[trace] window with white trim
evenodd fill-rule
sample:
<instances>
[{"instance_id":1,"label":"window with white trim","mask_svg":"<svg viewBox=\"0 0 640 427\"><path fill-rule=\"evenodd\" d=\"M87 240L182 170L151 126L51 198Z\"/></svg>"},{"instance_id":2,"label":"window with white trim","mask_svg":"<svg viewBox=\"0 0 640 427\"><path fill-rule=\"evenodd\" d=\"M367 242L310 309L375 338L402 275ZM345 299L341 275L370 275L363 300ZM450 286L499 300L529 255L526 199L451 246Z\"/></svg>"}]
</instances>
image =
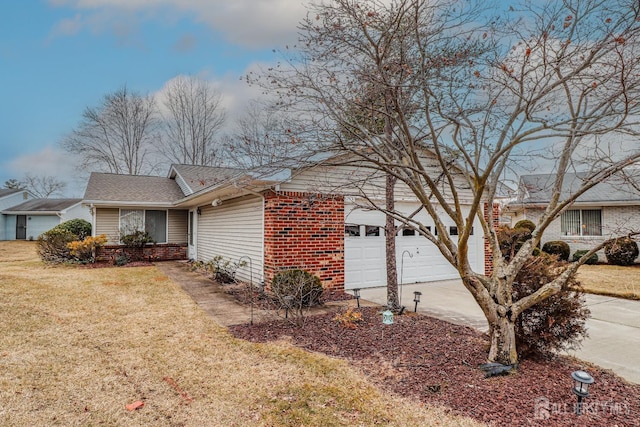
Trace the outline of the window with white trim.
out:
<instances>
[{"instance_id":1,"label":"window with white trim","mask_svg":"<svg viewBox=\"0 0 640 427\"><path fill-rule=\"evenodd\" d=\"M131 209L120 209L120 232L126 235L131 234L137 231L147 231L155 243L167 243L167 210L153 210Z\"/></svg>"},{"instance_id":2,"label":"window with white trim","mask_svg":"<svg viewBox=\"0 0 640 427\"><path fill-rule=\"evenodd\" d=\"M568 210L561 214L561 234L568 236L602 236L602 213L600 209L594 209L588 210L584 209L582 210Z\"/></svg>"}]
</instances>

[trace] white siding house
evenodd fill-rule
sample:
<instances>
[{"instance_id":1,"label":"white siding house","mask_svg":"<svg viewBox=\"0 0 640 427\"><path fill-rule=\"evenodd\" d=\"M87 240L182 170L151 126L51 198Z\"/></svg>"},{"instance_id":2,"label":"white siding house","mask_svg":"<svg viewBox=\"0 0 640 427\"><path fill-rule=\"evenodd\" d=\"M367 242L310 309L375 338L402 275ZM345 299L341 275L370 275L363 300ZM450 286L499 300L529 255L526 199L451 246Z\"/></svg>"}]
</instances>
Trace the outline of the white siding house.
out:
<instances>
[{"instance_id":1,"label":"white siding house","mask_svg":"<svg viewBox=\"0 0 640 427\"><path fill-rule=\"evenodd\" d=\"M543 244L548 241L559 240L569 244L572 254L578 250L587 250L611 238L625 235L631 232L640 230L640 192L638 183L626 181L612 182L599 183L579 197L558 219L554 220L544 233ZM512 226L521 219L527 219L536 223L542 215L551 197L550 186L556 176L551 174L523 175L520 180L518 199L507 206L505 210L511 217ZM561 200L566 198L573 190L581 185L584 174L567 174L561 196ZM600 261L605 261L603 250L598 253Z\"/></svg>"},{"instance_id":2,"label":"white siding house","mask_svg":"<svg viewBox=\"0 0 640 427\"><path fill-rule=\"evenodd\" d=\"M364 197L379 200L384 197L384 178L352 165L321 165L261 174L226 168L185 165L172 165L167 177L131 176L93 173L88 184L83 203L92 207L95 223L94 234L109 234L111 243L116 244L115 237L122 221L122 212L164 209L173 214L168 215L168 233L183 250L183 257L206 262L218 256L231 263L245 263L235 272L238 278L268 283L282 269L303 268L319 276L326 287L336 289L384 286L386 282L384 255L384 215L376 210L364 207ZM397 238L398 275L403 283L423 282L454 278L458 274L432 243L412 230L401 230ZM483 273L485 256L481 227L476 225L477 231L470 241L470 261L475 270ZM415 197L405 186L398 184L396 188L396 208L406 214L413 212L420 206ZM465 186L463 181L458 190L464 205ZM452 237L458 234L452 223L446 230ZM429 224L429 217L423 211L418 215L425 224Z\"/></svg>"},{"instance_id":3,"label":"white siding house","mask_svg":"<svg viewBox=\"0 0 640 427\"><path fill-rule=\"evenodd\" d=\"M27 190L17 189L0 189L0 212L34 198L35 196ZM7 224L8 219L6 214L0 214L0 240L7 240L7 236L15 235L15 221L10 224ZM7 230L11 230L8 233Z\"/></svg>"},{"instance_id":4,"label":"white siding house","mask_svg":"<svg viewBox=\"0 0 640 427\"><path fill-rule=\"evenodd\" d=\"M2 215L4 218L4 240L36 240L38 236L63 222L73 219L81 219L91 222L91 215L88 207L83 206L80 199L32 199L27 201L3 210Z\"/></svg>"}]
</instances>

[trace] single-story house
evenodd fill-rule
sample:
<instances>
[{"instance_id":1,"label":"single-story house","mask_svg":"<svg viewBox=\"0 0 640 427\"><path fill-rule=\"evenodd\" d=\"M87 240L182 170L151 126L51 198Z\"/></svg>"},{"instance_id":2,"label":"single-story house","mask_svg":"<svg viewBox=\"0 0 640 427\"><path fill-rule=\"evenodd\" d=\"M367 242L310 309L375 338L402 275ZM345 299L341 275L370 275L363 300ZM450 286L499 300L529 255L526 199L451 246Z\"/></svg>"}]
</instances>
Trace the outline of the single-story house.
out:
<instances>
[{"instance_id":1,"label":"single-story house","mask_svg":"<svg viewBox=\"0 0 640 427\"><path fill-rule=\"evenodd\" d=\"M0 212L13 206L17 205L35 197L32 193L24 189L14 189L0 188ZM0 240L6 240L6 216L0 213ZM13 235L14 231L12 230L8 235Z\"/></svg>"},{"instance_id":2,"label":"single-story house","mask_svg":"<svg viewBox=\"0 0 640 427\"><path fill-rule=\"evenodd\" d=\"M5 209L1 211L4 222L4 240L32 240L37 239L39 235L47 231L63 222L73 219L84 219L91 222L91 216L89 210L86 206L82 206L82 199L72 199L68 198L60 199L34 198Z\"/></svg>"},{"instance_id":3,"label":"single-story house","mask_svg":"<svg viewBox=\"0 0 640 427\"><path fill-rule=\"evenodd\" d=\"M544 235L543 241L561 240L569 244L572 254L577 250L590 249L594 246L610 238L627 234L632 231L640 231L640 183L627 180L613 179L601 182L584 193L549 226ZM512 224L523 219L528 219L536 223L551 199L553 185L556 175L552 174L523 175L520 179L517 199L509 204L506 210L512 215ZM561 200L566 199L581 186L586 175L585 173L572 173L566 175L560 196ZM600 254L601 261L604 255Z\"/></svg>"},{"instance_id":4,"label":"single-story house","mask_svg":"<svg viewBox=\"0 0 640 427\"><path fill-rule=\"evenodd\" d=\"M386 285L384 228L385 216L378 211L360 208L362 200L353 189L353 182L362 182L361 169L343 166L316 166L259 174L251 174L237 169L182 165L172 165L167 177L118 175L105 173L91 173L83 203L91 207L95 235L106 234L110 240L102 253L117 251L121 233L134 229L147 230L158 243L146 249L158 259L188 259L208 261L219 255L233 262L244 261L246 265L238 269L237 276L242 279L268 283L277 272L286 268L304 268L318 275L326 288L347 289L381 286ZM398 233L397 242L398 274L404 283L440 280L458 277L456 270L446 262L434 245L407 228ZM474 268L483 271L485 263L484 241L481 233L476 233L470 244L471 257ZM399 187L396 191L396 208L411 214L419 205L413 196ZM367 195L374 198L384 198L383 180L370 180ZM452 225L449 230L453 235L458 230ZM424 221L429 222L423 210Z\"/></svg>"}]
</instances>

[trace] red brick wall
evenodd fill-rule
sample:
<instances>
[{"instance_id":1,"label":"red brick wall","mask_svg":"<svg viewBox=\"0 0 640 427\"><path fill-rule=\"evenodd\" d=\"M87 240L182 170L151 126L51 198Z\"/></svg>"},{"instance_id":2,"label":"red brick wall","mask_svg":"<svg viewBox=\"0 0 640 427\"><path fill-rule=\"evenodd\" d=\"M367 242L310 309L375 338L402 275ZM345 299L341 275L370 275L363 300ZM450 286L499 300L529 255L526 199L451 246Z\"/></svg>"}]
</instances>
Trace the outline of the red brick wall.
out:
<instances>
[{"instance_id":1,"label":"red brick wall","mask_svg":"<svg viewBox=\"0 0 640 427\"><path fill-rule=\"evenodd\" d=\"M183 260L187 259L187 244L157 244L147 246L142 249L132 248L128 248L123 245L109 245L99 248L97 255L98 261L113 261L119 254L124 253L128 254L133 259L141 257L146 260L162 261L171 260Z\"/></svg>"},{"instance_id":2,"label":"red brick wall","mask_svg":"<svg viewBox=\"0 0 640 427\"><path fill-rule=\"evenodd\" d=\"M306 270L320 277L325 289L343 290L344 286L344 201L342 197L296 192L265 193L264 267L265 283L268 287L275 274L284 269L297 268Z\"/></svg>"},{"instance_id":3,"label":"red brick wall","mask_svg":"<svg viewBox=\"0 0 640 427\"><path fill-rule=\"evenodd\" d=\"M485 275L490 276L493 272L493 255L491 247L489 241L485 237L484 244L485 254L484 267L485 271ZM498 203L494 203L492 207L493 221L493 226L496 230L499 226L499 222L500 208ZM489 221L489 204L485 202L484 209L484 214L485 220Z\"/></svg>"}]
</instances>

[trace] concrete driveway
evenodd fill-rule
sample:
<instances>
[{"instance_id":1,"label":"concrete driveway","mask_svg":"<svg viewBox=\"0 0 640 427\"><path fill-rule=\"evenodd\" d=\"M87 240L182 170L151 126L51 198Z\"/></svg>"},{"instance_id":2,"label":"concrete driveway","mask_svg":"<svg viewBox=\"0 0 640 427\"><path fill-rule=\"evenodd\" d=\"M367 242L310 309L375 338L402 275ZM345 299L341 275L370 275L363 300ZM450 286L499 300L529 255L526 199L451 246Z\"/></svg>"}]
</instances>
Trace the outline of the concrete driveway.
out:
<instances>
[{"instance_id":1,"label":"concrete driveway","mask_svg":"<svg viewBox=\"0 0 640 427\"><path fill-rule=\"evenodd\" d=\"M587 294L587 304L591 311L591 317L587 322L589 337L584 341L581 350L568 352L568 354L611 370L631 382L640 383L640 301L635 301ZM460 280L450 280L448 281L402 285L401 294L402 305L413 312L414 306L414 291L422 292L421 301L418 307L418 311L453 323L471 326L485 332L489 330L484 315L471 295L464 287ZM386 305L386 288L363 289L360 293L362 298L382 305Z\"/></svg>"}]
</instances>

